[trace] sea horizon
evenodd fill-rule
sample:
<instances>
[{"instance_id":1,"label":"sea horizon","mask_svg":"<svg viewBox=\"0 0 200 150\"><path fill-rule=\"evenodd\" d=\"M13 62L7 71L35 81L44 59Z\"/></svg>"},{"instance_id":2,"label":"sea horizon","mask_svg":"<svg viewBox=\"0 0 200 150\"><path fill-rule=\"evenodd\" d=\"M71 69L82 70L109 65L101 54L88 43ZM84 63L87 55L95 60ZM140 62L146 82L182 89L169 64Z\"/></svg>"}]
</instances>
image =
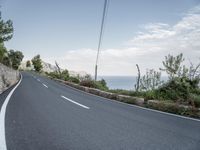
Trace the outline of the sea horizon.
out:
<instances>
[{"instance_id":1,"label":"sea horizon","mask_svg":"<svg viewBox=\"0 0 200 150\"><path fill-rule=\"evenodd\" d=\"M106 81L107 85L109 88L110 89L119 89L130 90L134 90L135 88L136 80L137 76L127 76L129 75L125 76L127 75L122 76L124 75L117 76L113 75L115 76L111 76L107 75L108 76L98 76L98 80L104 79ZM167 76L163 76L162 78L161 76L161 80L166 81L168 77Z\"/></svg>"}]
</instances>

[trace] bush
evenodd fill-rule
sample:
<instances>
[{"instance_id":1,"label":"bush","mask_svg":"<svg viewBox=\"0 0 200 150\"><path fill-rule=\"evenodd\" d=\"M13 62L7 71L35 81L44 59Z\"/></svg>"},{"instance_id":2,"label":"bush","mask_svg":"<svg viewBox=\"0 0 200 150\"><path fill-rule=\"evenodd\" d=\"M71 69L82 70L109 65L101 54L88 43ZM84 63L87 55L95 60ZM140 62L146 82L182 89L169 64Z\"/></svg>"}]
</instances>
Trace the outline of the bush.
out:
<instances>
[{"instance_id":1,"label":"bush","mask_svg":"<svg viewBox=\"0 0 200 150\"><path fill-rule=\"evenodd\" d=\"M174 79L169 81L166 83L161 87L157 90L155 90L156 94L156 98L161 99L174 100L175 102L178 101L186 102L189 98L189 96L190 92L196 88L196 83L198 82L190 80L186 78L174 78Z\"/></svg>"},{"instance_id":2,"label":"bush","mask_svg":"<svg viewBox=\"0 0 200 150\"><path fill-rule=\"evenodd\" d=\"M96 88L95 81L91 80L82 80L80 83L81 86L84 86L92 88Z\"/></svg>"},{"instance_id":3,"label":"bush","mask_svg":"<svg viewBox=\"0 0 200 150\"><path fill-rule=\"evenodd\" d=\"M157 98L156 93L154 90L150 90L152 91L148 91L143 94L144 98L145 101L150 100L156 99Z\"/></svg>"},{"instance_id":4,"label":"bush","mask_svg":"<svg viewBox=\"0 0 200 150\"><path fill-rule=\"evenodd\" d=\"M198 109L192 108L193 107L189 108L186 108L178 106L180 105L174 104L173 102L165 101L161 101L163 102L155 103L148 103L147 107L155 109L162 111L165 111L166 112L178 114L192 117L196 117L199 118L199 113Z\"/></svg>"},{"instance_id":5,"label":"bush","mask_svg":"<svg viewBox=\"0 0 200 150\"><path fill-rule=\"evenodd\" d=\"M80 80L80 85L83 86L89 87L92 88L96 88L95 83L95 81L91 79L93 78L88 74L86 75L85 76L80 78L81 82Z\"/></svg>"},{"instance_id":6,"label":"bush","mask_svg":"<svg viewBox=\"0 0 200 150\"><path fill-rule=\"evenodd\" d=\"M80 80L78 78L74 77L70 77L69 76L68 81L78 84L80 83Z\"/></svg>"},{"instance_id":7,"label":"bush","mask_svg":"<svg viewBox=\"0 0 200 150\"><path fill-rule=\"evenodd\" d=\"M90 79L90 78L85 79L87 80L82 80L80 83L80 85L92 88L96 88L101 90L108 91L108 88L106 84L106 81L103 79L99 81L95 81Z\"/></svg>"},{"instance_id":8,"label":"bush","mask_svg":"<svg viewBox=\"0 0 200 150\"><path fill-rule=\"evenodd\" d=\"M80 81L92 81L92 79L91 75L87 74L84 76L80 77Z\"/></svg>"},{"instance_id":9,"label":"bush","mask_svg":"<svg viewBox=\"0 0 200 150\"><path fill-rule=\"evenodd\" d=\"M60 77L60 79L67 81L69 79L69 75L68 70L65 70L61 72L61 74L58 73Z\"/></svg>"},{"instance_id":10,"label":"bush","mask_svg":"<svg viewBox=\"0 0 200 150\"><path fill-rule=\"evenodd\" d=\"M105 91L108 91L108 86L107 88L106 84L105 84L100 81L94 82L95 84L95 88Z\"/></svg>"},{"instance_id":11,"label":"bush","mask_svg":"<svg viewBox=\"0 0 200 150\"><path fill-rule=\"evenodd\" d=\"M190 99L191 103L193 103L195 107L200 107L200 95L192 94L190 94Z\"/></svg>"},{"instance_id":12,"label":"bush","mask_svg":"<svg viewBox=\"0 0 200 150\"><path fill-rule=\"evenodd\" d=\"M60 79L60 75L55 71L53 72L49 72L51 73L45 72L48 76L49 76L53 78Z\"/></svg>"},{"instance_id":13,"label":"bush","mask_svg":"<svg viewBox=\"0 0 200 150\"><path fill-rule=\"evenodd\" d=\"M139 81L140 81L139 88L140 91L148 91L153 90L157 88L163 84L163 81L161 81L161 72L158 72L152 69L146 71L146 75L143 76Z\"/></svg>"}]
</instances>

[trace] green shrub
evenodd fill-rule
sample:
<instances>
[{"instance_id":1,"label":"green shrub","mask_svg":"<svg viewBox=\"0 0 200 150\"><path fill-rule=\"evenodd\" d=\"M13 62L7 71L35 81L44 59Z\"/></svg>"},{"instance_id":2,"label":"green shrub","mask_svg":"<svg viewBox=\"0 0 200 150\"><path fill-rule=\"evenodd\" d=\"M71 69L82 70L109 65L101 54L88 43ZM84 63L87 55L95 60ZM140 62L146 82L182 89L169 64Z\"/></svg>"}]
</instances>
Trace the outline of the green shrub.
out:
<instances>
[{"instance_id":1,"label":"green shrub","mask_svg":"<svg viewBox=\"0 0 200 150\"><path fill-rule=\"evenodd\" d=\"M107 84L105 80L104 79L100 79L102 80L98 81L103 87L107 87Z\"/></svg>"},{"instance_id":2,"label":"green shrub","mask_svg":"<svg viewBox=\"0 0 200 150\"><path fill-rule=\"evenodd\" d=\"M86 75L85 76L80 78L81 82L80 80L80 85L83 86L89 87L92 88L96 88L95 83L95 81L91 79L93 78L88 74Z\"/></svg>"},{"instance_id":3,"label":"green shrub","mask_svg":"<svg viewBox=\"0 0 200 150\"><path fill-rule=\"evenodd\" d=\"M55 71L53 72L48 73L46 72L47 75L51 77L56 79L60 79L60 75Z\"/></svg>"},{"instance_id":4,"label":"green shrub","mask_svg":"<svg viewBox=\"0 0 200 150\"><path fill-rule=\"evenodd\" d=\"M95 81L90 79L85 79L87 80L82 80L80 83L80 85L92 88L96 88L101 90L108 91L108 87L106 85L105 79L104 81L103 79L99 81Z\"/></svg>"},{"instance_id":5,"label":"green shrub","mask_svg":"<svg viewBox=\"0 0 200 150\"><path fill-rule=\"evenodd\" d=\"M163 86L156 90L156 96L158 99L162 99L173 100L176 102L179 101L186 102L189 98L189 96L190 92L196 88L196 83L193 82L195 81L192 81L186 78L174 78L174 79L169 81L163 85Z\"/></svg>"},{"instance_id":6,"label":"green shrub","mask_svg":"<svg viewBox=\"0 0 200 150\"><path fill-rule=\"evenodd\" d=\"M92 76L88 74L87 74L84 76L79 77L80 79L80 81L87 81L85 80L89 81L92 81Z\"/></svg>"},{"instance_id":7,"label":"green shrub","mask_svg":"<svg viewBox=\"0 0 200 150\"><path fill-rule=\"evenodd\" d=\"M152 100L157 98L156 93L154 90L150 90L152 91L148 91L144 93L144 100Z\"/></svg>"},{"instance_id":8,"label":"green shrub","mask_svg":"<svg viewBox=\"0 0 200 150\"><path fill-rule=\"evenodd\" d=\"M143 76L142 77L139 81L140 81L139 86L139 90L142 91L149 91L153 90L157 88L163 84L163 81L161 81L161 72L158 72L153 69L149 69L151 70L147 70L145 75Z\"/></svg>"},{"instance_id":9,"label":"green shrub","mask_svg":"<svg viewBox=\"0 0 200 150\"><path fill-rule=\"evenodd\" d=\"M193 102L195 106L196 107L200 107L200 95L192 94L190 94L190 98L191 104Z\"/></svg>"},{"instance_id":10,"label":"green shrub","mask_svg":"<svg viewBox=\"0 0 200 150\"><path fill-rule=\"evenodd\" d=\"M95 83L95 88L105 91L108 91L108 87L105 85L107 84L105 84L100 81L93 82Z\"/></svg>"},{"instance_id":11,"label":"green shrub","mask_svg":"<svg viewBox=\"0 0 200 150\"><path fill-rule=\"evenodd\" d=\"M199 111L197 109L193 108L187 108L187 109L183 107L180 107L172 102L168 103L170 102L166 102L162 101L164 102L157 104L148 104L147 107L155 109L166 112L178 114L192 117L196 117L199 118L200 116Z\"/></svg>"},{"instance_id":12,"label":"green shrub","mask_svg":"<svg viewBox=\"0 0 200 150\"><path fill-rule=\"evenodd\" d=\"M80 80L78 78L74 77L71 77L71 75L68 79L68 81L78 84L80 83Z\"/></svg>"},{"instance_id":13,"label":"green shrub","mask_svg":"<svg viewBox=\"0 0 200 150\"><path fill-rule=\"evenodd\" d=\"M197 89L193 89L192 88L191 93L195 94L200 95L200 88L195 88Z\"/></svg>"},{"instance_id":14,"label":"green shrub","mask_svg":"<svg viewBox=\"0 0 200 150\"><path fill-rule=\"evenodd\" d=\"M96 88L96 86L95 81L91 80L82 80L80 83L81 86L84 86L92 88Z\"/></svg>"},{"instance_id":15,"label":"green shrub","mask_svg":"<svg viewBox=\"0 0 200 150\"><path fill-rule=\"evenodd\" d=\"M60 75L58 72L58 74L60 77L60 79L67 81L69 77L69 74L67 69L65 69L65 70L60 73Z\"/></svg>"}]
</instances>

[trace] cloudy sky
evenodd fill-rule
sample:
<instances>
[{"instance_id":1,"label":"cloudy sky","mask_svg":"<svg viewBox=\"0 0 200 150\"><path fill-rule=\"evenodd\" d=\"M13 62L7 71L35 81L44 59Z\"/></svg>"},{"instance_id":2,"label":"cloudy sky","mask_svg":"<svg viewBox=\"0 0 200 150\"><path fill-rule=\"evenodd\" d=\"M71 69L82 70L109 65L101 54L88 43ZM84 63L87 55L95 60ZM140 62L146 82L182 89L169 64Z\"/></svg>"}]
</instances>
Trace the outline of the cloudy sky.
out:
<instances>
[{"instance_id":1,"label":"cloudy sky","mask_svg":"<svg viewBox=\"0 0 200 150\"><path fill-rule=\"evenodd\" d=\"M157 0L110 0L108 12L99 62L99 75L134 75L137 73L135 65L138 63L143 73L148 68L152 68L157 69L162 66L162 61L167 54L175 54L183 53L187 61L191 61L195 63L199 62L200 52L200 0L169 0L165 1ZM41 54L42 59L53 64L55 60L64 68L77 71L85 71L91 74L94 74L94 69L101 19L104 0L33 0L0 0L3 19L9 19L13 20L15 29L13 39L6 43L7 49L13 49L22 51L25 56L25 60L30 59L37 54Z\"/></svg>"}]
</instances>

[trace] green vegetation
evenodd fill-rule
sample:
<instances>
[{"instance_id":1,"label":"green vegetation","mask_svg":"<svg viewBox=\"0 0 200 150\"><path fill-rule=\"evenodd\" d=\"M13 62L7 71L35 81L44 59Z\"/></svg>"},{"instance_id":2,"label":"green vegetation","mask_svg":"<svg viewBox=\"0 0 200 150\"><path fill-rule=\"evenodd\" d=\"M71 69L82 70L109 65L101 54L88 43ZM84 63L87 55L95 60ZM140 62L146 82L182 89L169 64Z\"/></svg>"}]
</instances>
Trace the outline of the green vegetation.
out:
<instances>
[{"instance_id":1,"label":"green vegetation","mask_svg":"<svg viewBox=\"0 0 200 150\"><path fill-rule=\"evenodd\" d=\"M49 77L66 81L72 82L82 86L99 89L104 91L113 93L113 99L115 99L117 95L126 95L130 96L135 97L140 97L144 98L146 106L156 109L175 113L193 116L200 115L198 110L200 107L200 62L196 65L190 62L190 66L186 66L184 62L185 60L182 53L176 56L171 55L165 56L165 60L163 62L163 68L160 68L160 71L156 71L153 69L148 69L145 75L141 75L140 69L138 64L136 64L138 74L135 87L135 90L129 90L131 91L119 89L112 90L108 88L105 80L95 81L89 74L83 77L77 76L70 76L67 69L64 70L60 69L59 64L55 62L57 69L55 72L46 73ZM5 21L1 18L1 12L0 14L0 63L17 70L19 67L24 56L22 52L14 50L7 50L3 43L12 38L14 29L13 24L11 20ZM30 62L29 59L26 63L26 67L31 67L31 61L33 65L36 72L41 72L43 67L42 62L40 55L36 55ZM163 72L168 75L168 81L164 82L161 79L161 73ZM130 103L136 103L130 99L129 101L129 97L123 102ZM5 78L6 77L2 76L3 82L6 82ZM154 103L150 100L155 100L160 103Z\"/></svg>"},{"instance_id":2,"label":"green vegetation","mask_svg":"<svg viewBox=\"0 0 200 150\"><path fill-rule=\"evenodd\" d=\"M90 75L87 75L83 77L76 76L78 77L73 76L69 76L68 70L63 70L65 71L56 71L48 73L46 71L46 75L47 75L52 78L56 79L60 79L66 81L72 82L78 84L82 86L90 87L91 88L95 88L106 91L108 90L108 88L106 84L106 81L103 79L99 81L94 81Z\"/></svg>"},{"instance_id":3,"label":"green vegetation","mask_svg":"<svg viewBox=\"0 0 200 150\"><path fill-rule=\"evenodd\" d=\"M42 65L42 61L40 57L40 55L37 55L31 60L33 65L36 72L40 72L42 70L43 66Z\"/></svg>"},{"instance_id":4,"label":"green vegetation","mask_svg":"<svg viewBox=\"0 0 200 150\"><path fill-rule=\"evenodd\" d=\"M0 43L2 43L11 39L13 35L14 27L13 29L13 24L11 20L4 21L1 16L1 11L0 13Z\"/></svg>"},{"instance_id":5,"label":"green vegetation","mask_svg":"<svg viewBox=\"0 0 200 150\"><path fill-rule=\"evenodd\" d=\"M66 81L69 79L69 73L67 69L66 69L62 71L60 75L60 79L62 79Z\"/></svg>"},{"instance_id":6,"label":"green vegetation","mask_svg":"<svg viewBox=\"0 0 200 150\"><path fill-rule=\"evenodd\" d=\"M69 76L68 70L66 69L62 71L58 71L50 72L51 73L46 72L47 75L53 78L60 79L66 81L68 81L70 77Z\"/></svg>"},{"instance_id":7,"label":"green vegetation","mask_svg":"<svg viewBox=\"0 0 200 150\"><path fill-rule=\"evenodd\" d=\"M3 60L5 57L7 52L6 48L5 48L3 43L0 43L0 62L3 62Z\"/></svg>"},{"instance_id":8,"label":"green vegetation","mask_svg":"<svg viewBox=\"0 0 200 150\"><path fill-rule=\"evenodd\" d=\"M184 107L183 106L181 107L177 104L173 102L167 101L159 101L159 103L155 104L153 104L151 103L147 105L147 107L155 109L162 111L168 112L170 113L174 113L176 114L188 116L198 118L200 116L199 112L196 108L192 107L187 108L187 109Z\"/></svg>"},{"instance_id":9,"label":"green vegetation","mask_svg":"<svg viewBox=\"0 0 200 150\"><path fill-rule=\"evenodd\" d=\"M124 95L131 96L130 101L128 97L120 101L128 103L135 104L133 100L134 97L144 98L143 106L144 106L160 110L169 112L183 115L187 115L195 117L199 117L200 115L198 108L200 108L200 90L199 86L200 80L200 63L195 66L194 64L190 63L190 66L187 68L183 63L184 61L183 54L180 54L176 56L169 55L165 57L165 61L163 61L163 68L158 71L153 70L155 69L148 69L145 75L141 75L140 72L139 65L137 65L138 74L137 81L135 86L135 90L110 89L108 88L105 79L98 81L93 80L91 76L87 75L83 77L73 77L69 75L67 70L61 71L59 66L56 62L58 70L50 73L45 73L50 77L67 81L75 83L86 87L99 89L111 93L115 93L111 96L114 96L113 99L116 99L116 95ZM168 76L168 80L165 82L161 80L161 73L160 71L165 72ZM154 103L149 100L154 100Z\"/></svg>"},{"instance_id":10,"label":"green vegetation","mask_svg":"<svg viewBox=\"0 0 200 150\"><path fill-rule=\"evenodd\" d=\"M10 57L11 64L13 69L17 70L19 67L24 56L22 52L18 51L10 50L8 53L9 59Z\"/></svg>"},{"instance_id":11,"label":"green vegetation","mask_svg":"<svg viewBox=\"0 0 200 150\"><path fill-rule=\"evenodd\" d=\"M156 100L169 102L169 101L177 104L181 104L190 106L195 107L200 107L200 90L199 86L200 78L200 63L196 66L191 63L188 69L183 63L184 61L183 54L180 54L176 56L169 55L165 57L165 61L162 62L164 67L160 70L164 72L168 75L168 81L165 82L161 80L161 72L158 72L153 69L147 70L145 75L141 76L141 77L137 77L138 81L135 91L131 91L118 89L112 90L107 87L106 80L94 81L90 75L85 75L87 76L79 78L74 76L73 79L67 75L62 75L63 71L60 76L58 72L54 72L49 74L51 77L74 82L74 80L82 86L84 86L92 88L96 88L101 90L118 94L123 95L143 97L147 103L148 100ZM140 70L137 64L138 74L140 76Z\"/></svg>"},{"instance_id":12,"label":"green vegetation","mask_svg":"<svg viewBox=\"0 0 200 150\"><path fill-rule=\"evenodd\" d=\"M160 86L161 84L162 86L163 81L161 81L161 72L158 72L152 69L146 71L146 75L143 76L139 81L140 81L139 88L140 91L147 91L154 90Z\"/></svg>"},{"instance_id":13,"label":"green vegetation","mask_svg":"<svg viewBox=\"0 0 200 150\"><path fill-rule=\"evenodd\" d=\"M27 67L31 67L31 63L29 59L26 63L26 67L29 68Z\"/></svg>"},{"instance_id":14,"label":"green vegetation","mask_svg":"<svg viewBox=\"0 0 200 150\"><path fill-rule=\"evenodd\" d=\"M23 58L24 57L22 52L18 51L11 50L7 50L5 46L4 47L4 42L5 42L11 39L13 35L14 27L13 29L13 24L11 20L5 21L1 18L1 11L0 14L0 63L1 63L9 67L11 67L16 70L18 69L20 65Z\"/></svg>"},{"instance_id":15,"label":"green vegetation","mask_svg":"<svg viewBox=\"0 0 200 150\"><path fill-rule=\"evenodd\" d=\"M69 82L72 82L78 84L80 83L80 81L77 77L73 77L71 75L68 79Z\"/></svg>"},{"instance_id":16,"label":"green vegetation","mask_svg":"<svg viewBox=\"0 0 200 150\"><path fill-rule=\"evenodd\" d=\"M161 72L157 72L152 69L153 70L147 70L146 74L140 79L138 90L134 91L120 90L109 90L112 92L125 95L134 96L144 97L146 101L151 100L158 100L168 102L172 102L176 104L181 104L194 107L200 107L200 90L199 86L200 78L200 63L196 66L191 63L189 67L188 68L184 65L182 65L184 61L183 54L180 54L176 56L169 55L165 57L165 61L163 61L163 64L164 68L159 70L166 72L164 73L168 74L168 81L165 82L161 81Z\"/></svg>"},{"instance_id":17,"label":"green vegetation","mask_svg":"<svg viewBox=\"0 0 200 150\"><path fill-rule=\"evenodd\" d=\"M83 86L89 87L92 88L96 88L101 90L108 91L108 86L107 88L106 81L103 79L99 80L101 81L96 81L92 79L93 78L89 75L87 75L81 79L80 85Z\"/></svg>"},{"instance_id":18,"label":"green vegetation","mask_svg":"<svg viewBox=\"0 0 200 150\"><path fill-rule=\"evenodd\" d=\"M188 70L184 65L182 67L182 62L184 62L183 54L182 53L178 55L174 57L174 56L169 54L168 56L165 56L165 61L163 61L163 66L164 66L163 70L161 67L160 70L165 71L168 75L170 80L172 80L177 77L181 77L186 76L186 74Z\"/></svg>"},{"instance_id":19,"label":"green vegetation","mask_svg":"<svg viewBox=\"0 0 200 150\"><path fill-rule=\"evenodd\" d=\"M66 69L62 71L60 70L59 72L58 70L53 72L48 73L47 71L46 74L46 75L52 78L57 79L58 79L71 82L78 84L80 81L78 77L69 76L69 73L67 69Z\"/></svg>"}]
</instances>

